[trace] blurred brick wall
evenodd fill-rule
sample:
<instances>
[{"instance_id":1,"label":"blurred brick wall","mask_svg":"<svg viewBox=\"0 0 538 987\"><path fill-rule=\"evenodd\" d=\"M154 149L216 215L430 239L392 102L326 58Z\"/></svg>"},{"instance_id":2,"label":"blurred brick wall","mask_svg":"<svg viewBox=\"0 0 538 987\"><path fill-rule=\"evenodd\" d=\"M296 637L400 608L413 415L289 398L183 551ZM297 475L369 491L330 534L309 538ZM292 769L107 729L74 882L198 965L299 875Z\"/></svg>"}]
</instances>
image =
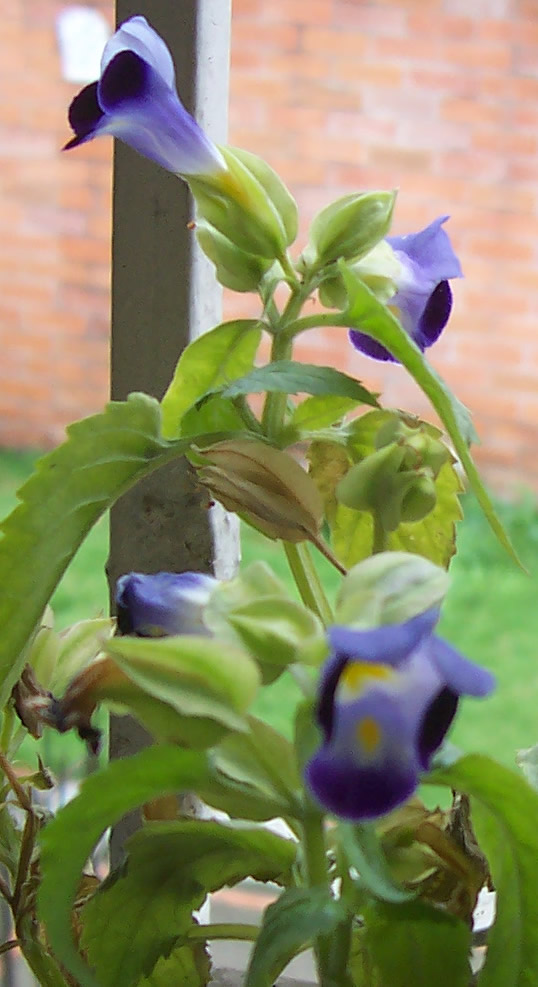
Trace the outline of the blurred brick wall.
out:
<instances>
[{"instance_id":1,"label":"blurred brick wall","mask_svg":"<svg viewBox=\"0 0 538 987\"><path fill-rule=\"evenodd\" d=\"M454 283L455 308L449 327L430 355L433 363L471 408L483 443L477 455L497 490L509 490L524 484L538 488L538 337L534 314L538 304L538 0L533 0L234 0L230 126L230 141L264 155L293 189L303 215L302 240L309 217L332 198L359 188L400 187L394 231L414 231L442 213L452 214L448 228L461 259L467 279ZM107 395L108 278L110 193L110 143L105 139L63 156L57 151L66 138L65 108L75 88L61 80L54 30L57 0L10 0L0 25L0 68L3 96L0 111L0 445L49 445L58 440L67 421L98 409ZM386 403L428 414L427 404L399 367L377 364L351 351L342 329L304 336L300 353L314 362L336 364L383 391ZM252 313L252 300L246 295L226 300L226 315Z\"/></svg>"}]
</instances>

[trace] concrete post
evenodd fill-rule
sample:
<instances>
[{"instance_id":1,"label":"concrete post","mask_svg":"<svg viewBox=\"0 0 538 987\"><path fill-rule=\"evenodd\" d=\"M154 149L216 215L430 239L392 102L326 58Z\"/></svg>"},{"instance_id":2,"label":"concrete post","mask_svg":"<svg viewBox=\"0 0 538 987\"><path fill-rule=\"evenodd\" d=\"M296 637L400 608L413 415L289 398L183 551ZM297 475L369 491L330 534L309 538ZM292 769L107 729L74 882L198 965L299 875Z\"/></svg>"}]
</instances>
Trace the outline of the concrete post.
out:
<instances>
[{"instance_id":1,"label":"concrete post","mask_svg":"<svg viewBox=\"0 0 538 987\"><path fill-rule=\"evenodd\" d=\"M191 196L183 182L118 142L115 147L112 266L111 398L122 401L132 391L141 390L161 398L182 350L192 338L216 324L220 320L221 294L211 267L200 252L188 224L192 214ZM118 502L111 514L110 554L107 569L111 593L118 575L133 570L148 572L196 570L211 572L225 578L233 573L239 553L234 520L222 513L215 524L210 519L206 496L196 485L185 460L159 470ZM184 103L214 140L224 142L226 135L230 15L230 0L117 0L117 24L135 14L143 14L169 45L176 65L178 91ZM134 753L149 741L143 729L130 718L111 717L110 752L113 758ZM139 823L136 814L116 826L111 843L112 860L118 860L124 841Z\"/></svg>"}]
</instances>

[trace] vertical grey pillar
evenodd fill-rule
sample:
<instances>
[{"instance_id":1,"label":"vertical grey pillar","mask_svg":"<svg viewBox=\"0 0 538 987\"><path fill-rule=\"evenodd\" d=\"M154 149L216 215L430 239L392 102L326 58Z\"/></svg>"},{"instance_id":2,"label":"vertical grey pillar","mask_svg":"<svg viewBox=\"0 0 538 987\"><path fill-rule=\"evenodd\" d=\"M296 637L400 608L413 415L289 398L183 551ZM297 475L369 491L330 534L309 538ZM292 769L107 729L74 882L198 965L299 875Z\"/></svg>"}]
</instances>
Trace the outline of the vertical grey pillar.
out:
<instances>
[{"instance_id":1,"label":"vertical grey pillar","mask_svg":"<svg viewBox=\"0 0 538 987\"><path fill-rule=\"evenodd\" d=\"M220 320L221 295L211 266L201 254L188 224L192 216L191 198L185 183L116 141L114 168L112 291L111 396L121 401L132 391L142 390L161 399L178 358L190 340ZM215 523L214 511L207 511L207 497L194 481L186 460L154 473L119 501L111 513L110 555L107 568L111 593L118 575L133 570L146 572L195 570L212 572L224 578L232 574L239 555L234 522L222 511ZM143 14L167 43L175 60L178 91L185 105L212 138L220 143L226 139L230 16L230 0L117 0L117 24L135 14ZM130 718L111 718L110 756L127 756L148 742L144 731ZM111 848L113 857L137 821L129 818L115 830Z\"/></svg>"}]
</instances>

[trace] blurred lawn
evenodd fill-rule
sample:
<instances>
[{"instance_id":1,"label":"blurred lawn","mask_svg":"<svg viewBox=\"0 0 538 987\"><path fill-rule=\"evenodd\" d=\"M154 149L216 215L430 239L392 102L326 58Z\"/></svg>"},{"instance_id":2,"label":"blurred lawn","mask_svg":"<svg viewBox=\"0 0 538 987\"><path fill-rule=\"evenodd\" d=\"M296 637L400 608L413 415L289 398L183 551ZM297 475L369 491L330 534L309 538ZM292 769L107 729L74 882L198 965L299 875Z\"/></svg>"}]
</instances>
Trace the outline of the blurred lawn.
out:
<instances>
[{"instance_id":1,"label":"blurred lawn","mask_svg":"<svg viewBox=\"0 0 538 987\"><path fill-rule=\"evenodd\" d=\"M459 527L458 554L451 567L453 581L444 607L440 630L445 638L472 659L492 669L498 677L498 688L493 697L485 701L469 700L463 703L451 740L466 750L480 750L511 765L516 749L538 743L538 510L536 499L528 495L515 504L499 504L502 518L530 574L523 573L508 559L496 542L472 498L465 499L466 519ZM107 551L107 525L104 519L92 531L69 568L53 600L59 627L107 610L107 592L103 569ZM290 733L293 707L298 699L297 688L289 676L282 676L279 681L261 692L255 711L285 733ZM4 516L16 503L15 492L31 470L34 458L30 453L0 452L0 516ZM268 542L255 532L245 530L243 540L243 564L264 557L282 579L289 581L287 563L277 544ZM75 768L85 756L82 747L75 738L54 736L46 738L45 758L68 763ZM329 593L334 593L340 577L322 558L320 564Z\"/></svg>"}]
</instances>

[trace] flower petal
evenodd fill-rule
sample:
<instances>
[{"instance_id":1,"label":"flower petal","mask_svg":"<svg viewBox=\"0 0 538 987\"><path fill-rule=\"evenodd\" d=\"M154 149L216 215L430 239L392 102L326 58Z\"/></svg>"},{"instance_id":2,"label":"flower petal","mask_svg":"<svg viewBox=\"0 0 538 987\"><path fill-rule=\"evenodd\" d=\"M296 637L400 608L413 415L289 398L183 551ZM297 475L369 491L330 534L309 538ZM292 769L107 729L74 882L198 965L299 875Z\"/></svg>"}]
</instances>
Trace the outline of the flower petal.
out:
<instances>
[{"instance_id":1,"label":"flower petal","mask_svg":"<svg viewBox=\"0 0 538 987\"><path fill-rule=\"evenodd\" d=\"M98 83L92 83L84 88L72 101L69 107L68 118L75 135L62 149L66 150L79 145L93 138L99 131L99 127L104 115L98 101L97 93Z\"/></svg>"},{"instance_id":2,"label":"flower petal","mask_svg":"<svg viewBox=\"0 0 538 987\"><path fill-rule=\"evenodd\" d=\"M444 280L463 276L460 263L452 247L450 239L442 227L450 217L446 215L437 218L423 230L402 236L391 236L386 238L388 242L398 254L402 253L412 260L421 270L424 277L435 283Z\"/></svg>"},{"instance_id":3,"label":"flower petal","mask_svg":"<svg viewBox=\"0 0 538 987\"><path fill-rule=\"evenodd\" d=\"M169 88L158 73L136 53L123 50L109 62L98 86L98 100L105 113L94 133L108 133L122 140L142 155L149 158L171 172L185 175L217 172L226 167L220 153L183 106L174 90Z\"/></svg>"},{"instance_id":4,"label":"flower petal","mask_svg":"<svg viewBox=\"0 0 538 987\"><path fill-rule=\"evenodd\" d=\"M366 355L378 360L394 362L397 362L390 352L381 344L363 332L354 329L349 331L349 338L354 348Z\"/></svg>"},{"instance_id":5,"label":"flower petal","mask_svg":"<svg viewBox=\"0 0 538 987\"><path fill-rule=\"evenodd\" d=\"M125 634L133 633L145 637L164 636L178 634L208 634L203 622L203 609L217 581L213 577L200 573L187 572L179 574L163 572L151 575L133 572L119 578L116 587L116 599L119 630Z\"/></svg>"},{"instance_id":6,"label":"flower petal","mask_svg":"<svg viewBox=\"0 0 538 987\"><path fill-rule=\"evenodd\" d=\"M448 321L452 307L452 292L448 281L443 279L434 289L427 301L419 321L414 337L417 344L423 350L433 344L437 340Z\"/></svg>"},{"instance_id":7,"label":"flower petal","mask_svg":"<svg viewBox=\"0 0 538 987\"><path fill-rule=\"evenodd\" d=\"M366 630L356 630L338 626L330 628L328 634L331 647L335 653L366 662L383 664L396 667L407 658L432 631L439 619L439 609L433 608L401 624L393 625L386 625Z\"/></svg>"},{"instance_id":8,"label":"flower petal","mask_svg":"<svg viewBox=\"0 0 538 987\"><path fill-rule=\"evenodd\" d=\"M108 65L117 54L123 51L130 51L136 54L152 67L161 77L166 85L170 88L175 88L175 73L173 61L169 50L164 41L142 16L134 16L123 23L106 44L101 60L101 74L103 74Z\"/></svg>"},{"instance_id":9,"label":"flower petal","mask_svg":"<svg viewBox=\"0 0 538 987\"><path fill-rule=\"evenodd\" d=\"M426 771L429 767L430 759L433 754L441 745L456 713L458 705L459 697L446 686L435 697L426 710L421 724L417 741L417 749L421 767Z\"/></svg>"},{"instance_id":10,"label":"flower petal","mask_svg":"<svg viewBox=\"0 0 538 987\"><path fill-rule=\"evenodd\" d=\"M477 697L484 697L490 694L496 686L495 677L487 670L469 661L443 640L437 637L432 637L430 649L431 660L446 683L458 695L468 694Z\"/></svg>"},{"instance_id":11,"label":"flower petal","mask_svg":"<svg viewBox=\"0 0 538 987\"><path fill-rule=\"evenodd\" d=\"M375 818L386 813L406 800L414 791L418 782L419 767L409 730L396 703L376 692L363 699L340 708L335 731L330 742L323 745L307 764L305 772L306 781L317 801L326 809L343 818L355 821Z\"/></svg>"}]
</instances>

